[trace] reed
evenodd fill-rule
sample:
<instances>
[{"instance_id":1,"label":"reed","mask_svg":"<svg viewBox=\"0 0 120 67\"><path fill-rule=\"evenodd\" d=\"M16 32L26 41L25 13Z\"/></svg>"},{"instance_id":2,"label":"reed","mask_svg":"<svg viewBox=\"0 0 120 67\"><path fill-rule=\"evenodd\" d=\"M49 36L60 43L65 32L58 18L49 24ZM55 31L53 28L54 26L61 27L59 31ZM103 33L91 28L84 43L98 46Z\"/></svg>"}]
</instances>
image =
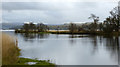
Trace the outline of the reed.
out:
<instances>
[{"instance_id":1,"label":"reed","mask_svg":"<svg viewBox=\"0 0 120 67\"><path fill-rule=\"evenodd\" d=\"M19 50L17 46L17 39L16 39L13 37L5 33L2 33L2 65L9 65L16 64L18 60L19 56L18 58L19 54Z\"/></svg>"},{"instance_id":2,"label":"reed","mask_svg":"<svg viewBox=\"0 0 120 67\"><path fill-rule=\"evenodd\" d=\"M2 33L0 31L0 66L2 66Z\"/></svg>"}]
</instances>

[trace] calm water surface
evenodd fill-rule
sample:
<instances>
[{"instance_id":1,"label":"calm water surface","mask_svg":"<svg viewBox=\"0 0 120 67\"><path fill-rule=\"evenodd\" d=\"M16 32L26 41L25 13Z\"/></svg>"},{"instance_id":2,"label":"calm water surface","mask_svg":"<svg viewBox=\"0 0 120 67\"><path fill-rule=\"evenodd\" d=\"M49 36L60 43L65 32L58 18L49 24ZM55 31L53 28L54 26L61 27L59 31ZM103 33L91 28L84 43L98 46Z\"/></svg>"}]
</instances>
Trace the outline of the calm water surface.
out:
<instances>
[{"instance_id":1,"label":"calm water surface","mask_svg":"<svg viewBox=\"0 0 120 67\"><path fill-rule=\"evenodd\" d=\"M61 35L53 34L20 34L16 34L13 32L6 32L9 33L11 35L16 36L18 40L18 45L21 50L21 56L19 57L32 58L36 58L42 60L49 60L53 63L57 64L58 65L118 65L118 53L119 37L108 37L98 36L80 35L76 35L60 34Z\"/></svg>"}]
</instances>

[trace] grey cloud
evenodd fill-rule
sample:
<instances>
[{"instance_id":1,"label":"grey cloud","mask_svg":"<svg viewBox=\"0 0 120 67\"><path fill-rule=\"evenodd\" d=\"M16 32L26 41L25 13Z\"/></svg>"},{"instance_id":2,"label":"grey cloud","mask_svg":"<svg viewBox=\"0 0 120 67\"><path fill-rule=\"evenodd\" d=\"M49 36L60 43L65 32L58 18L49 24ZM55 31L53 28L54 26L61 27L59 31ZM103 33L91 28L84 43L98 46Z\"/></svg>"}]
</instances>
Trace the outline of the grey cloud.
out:
<instances>
[{"instance_id":1,"label":"grey cloud","mask_svg":"<svg viewBox=\"0 0 120 67\"><path fill-rule=\"evenodd\" d=\"M74 21L77 22L87 21L91 21L93 20L88 20L89 15L92 13L93 13L99 16L101 21L109 15L109 11L114 7L117 6L117 3L114 3L110 2L112 3L106 2L103 3L99 2L64 2L58 3L60 2L55 3L43 2L4 2L2 8L3 6L3 19L10 22L21 21L19 22L32 21L42 21L46 23L61 23ZM12 12L7 12L10 11Z\"/></svg>"},{"instance_id":2,"label":"grey cloud","mask_svg":"<svg viewBox=\"0 0 120 67\"><path fill-rule=\"evenodd\" d=\"M97 4L92 2L84 2L86 3L81 2L77 2L67 3L62 2L58 3L60 2L55 3L49 2L51 3L45 2L3 2L2 6L3 8L3 10L73 10L75 6L76 7L80 7L76 9L84 8L97 7Z\"/></svg>"},{"instance_id":3,"label":"grey cloud","mask_svg":"<svg viewBox=\"0 0 120 67\"><path fill-rule=\"evenodd\" d=\"M64 10L64 8L60 6L66 5L63 3L62 3L58 5L57 5L53 3L49 3L43 2L44 3L40 2L4 2L2 6L3 8L3 10ZM65 7L66 6L64 6L64 7Z\"/></svg>"},{"instance_id":4,"label":"grey cloud","mask_svg":"<svg viewBox=\"0 0 120 67\"><path fill-rule=\"evenodd\" d=\"M4 2L2 5L3 10L41 10L45 9L45 5L44 5L41 3L38 4L36 1L36 3L24 2Z\"/></svg>"}]
</instances>

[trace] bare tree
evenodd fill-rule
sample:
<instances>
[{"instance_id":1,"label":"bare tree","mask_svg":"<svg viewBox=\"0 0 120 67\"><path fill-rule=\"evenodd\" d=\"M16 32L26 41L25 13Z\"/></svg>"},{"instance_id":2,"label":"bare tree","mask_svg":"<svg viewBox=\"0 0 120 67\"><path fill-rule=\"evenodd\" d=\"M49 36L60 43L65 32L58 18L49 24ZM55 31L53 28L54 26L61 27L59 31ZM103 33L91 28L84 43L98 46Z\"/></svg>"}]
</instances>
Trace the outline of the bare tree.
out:
<instances>
[{"instance_id":1,"label":"bare tree","mask_svg":"<svg viewBox=\"0 0 120 67\"><path fill-rule=\"evenodd\" d=\"M99 17L93 14L91 14L91 16L87 19L93 19L94 23L91 23L90 26L90 30L92 31L96 31L97 29L97 22L99 21Z\"/></svg>"},{"instance_id":2,"label":"bare tree","mask_svg":"<svg viewBox=\"0 0 120 67\"><path fill-rule=\"evenodd\" d=\"M95 24L96 23L99 21L99 17L94 14L90 14L92 15L87 19L93 19Z\"/></svg>"}]
</instances>

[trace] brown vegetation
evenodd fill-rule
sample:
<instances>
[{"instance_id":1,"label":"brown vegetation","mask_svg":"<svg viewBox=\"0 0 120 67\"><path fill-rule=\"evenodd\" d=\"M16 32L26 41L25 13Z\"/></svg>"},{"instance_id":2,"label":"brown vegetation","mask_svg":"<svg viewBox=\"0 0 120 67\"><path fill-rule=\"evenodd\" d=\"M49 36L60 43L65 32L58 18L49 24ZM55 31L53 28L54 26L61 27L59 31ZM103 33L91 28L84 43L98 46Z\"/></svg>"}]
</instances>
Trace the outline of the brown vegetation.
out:
<instances>
[{"instance_id":1,"label":"brown vegetation","mask_svg":"<svg viewBox=\"0 0 120 67\"><path fill-rule=\"evenodd\" d=\"M9 65L17 63L19 54L19 50L16 45L17 45L16 41L17 43L16 39L8 35L9 34L2 33L2 65Z\"/></svg>"}]
</instances>

